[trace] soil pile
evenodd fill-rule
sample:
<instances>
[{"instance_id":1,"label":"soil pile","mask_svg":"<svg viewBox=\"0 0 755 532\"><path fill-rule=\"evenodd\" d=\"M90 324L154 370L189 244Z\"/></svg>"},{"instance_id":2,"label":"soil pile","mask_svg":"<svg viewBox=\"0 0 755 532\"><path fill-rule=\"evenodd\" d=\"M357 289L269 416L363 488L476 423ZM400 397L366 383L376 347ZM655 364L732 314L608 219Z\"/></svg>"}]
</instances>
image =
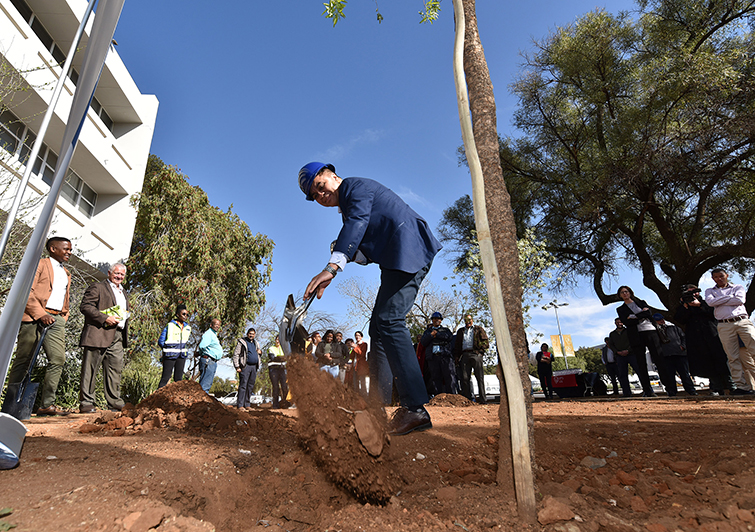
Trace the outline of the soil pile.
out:
<instances>
[{"instance_id":1,"label":"soil pile","mask_svg":"<svg viewBox=\"0 0 755 532\"><path fill-rule=\"evenodd\" d=\"M319 369L315 363L302 356L295 355L290 358L288 364L288 377L292 393L298 412L296 431L303 445L312 455L320 467L332 480L352 493L359 501L383 504L398 492L404 483L396 471L386 431L385 413L380 409L372 407L353 389L344 387L337 379Z\"/></svg>"}]
</instances>

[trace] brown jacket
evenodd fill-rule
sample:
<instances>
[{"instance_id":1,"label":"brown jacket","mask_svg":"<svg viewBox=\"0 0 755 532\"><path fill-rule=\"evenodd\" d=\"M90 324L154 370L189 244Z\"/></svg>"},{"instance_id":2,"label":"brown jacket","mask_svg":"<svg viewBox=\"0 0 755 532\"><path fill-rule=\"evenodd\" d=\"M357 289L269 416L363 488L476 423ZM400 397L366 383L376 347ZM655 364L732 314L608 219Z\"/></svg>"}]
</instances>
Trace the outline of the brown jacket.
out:
<instances>
[{"instance_id":1,"label":"brown jacket","mask_svg":"<svg viewBox=\"0 0 755 532\"><path fill-rule=\"evenodd\" d=\"M85 318L85 324L82 331L79 344L81 347L100 348L107 348L112 344L115 336L116 326L105 327L105 322L108 316L101 312L117 304L114 292L107 279L100 282L90 285L86 290L81 302L80 309ZM124 349L128 344L128 328L129 320L126 320L122 336ZM127 310L129 309L127 294Z\"/></svg>"},{"instance_id":2,"label":"brown jacket","mask_svg":"<svg viewBox=\"0 0 755 532\"><path fill-rule=\"evenodd\" d=\"M45 308L50 296L52 292L53 278L53 270L50 258L42 258L39 263L31 289L23 317L22 322L28 323L38 320L47 314ZM71 280L71 275L66 268L68 279L68 284L61 316L67 320L69 313L69 299Z\"/></svg>"}]
</instances>

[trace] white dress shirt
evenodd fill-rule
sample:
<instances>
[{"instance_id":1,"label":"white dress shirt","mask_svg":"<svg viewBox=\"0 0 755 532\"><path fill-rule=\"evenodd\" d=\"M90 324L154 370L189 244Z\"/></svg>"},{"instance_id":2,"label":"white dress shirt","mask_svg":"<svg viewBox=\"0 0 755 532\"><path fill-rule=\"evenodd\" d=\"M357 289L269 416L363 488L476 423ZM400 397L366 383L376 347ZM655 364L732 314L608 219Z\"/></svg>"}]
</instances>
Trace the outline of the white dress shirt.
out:
<instances>
[{"instance_id":1,"label":"white dress shirt","mask_svg":"<svg viewBox=\"0 0 755 532\"><path fill-rule=\"evenodd\" d=\"M63 311L68 284L68 277L66 269L63 267L62 263L51 257L49 259L52 266L53 276L52 291L46 304L46 308L58 311Z\"/></svg>"},{"instance_id":2,"label":"white dress shirt","mask_svg":"<svg viewBox=\"0 0 755 532\"><path fill-rule=\"evenodd\" d=\"M747 312L744 304L746 300L746 289L741 285L736 285L729 282L725 287L721 288L717 286L706 289L705 294L705 300L708 305L714 308L714 315L717 320L722 320L729 319L741 316L747 316Z\"/></svg>"},{"instance_id":3,"label":"white dress shirt","mask_svg":"<svg viewBox=\"0 0 755 532\"><path fill-rule=\"evenodd\" d=\"M108 281L110 286L113 291L116 300L116 304L125 312L127 308L127 304L125 294L121 285L117 285L110 281ZM125 325L126 319L125 317L123 320L120 320L117 326L118 329L123 329Z\"/></svg>"}]
</instances>

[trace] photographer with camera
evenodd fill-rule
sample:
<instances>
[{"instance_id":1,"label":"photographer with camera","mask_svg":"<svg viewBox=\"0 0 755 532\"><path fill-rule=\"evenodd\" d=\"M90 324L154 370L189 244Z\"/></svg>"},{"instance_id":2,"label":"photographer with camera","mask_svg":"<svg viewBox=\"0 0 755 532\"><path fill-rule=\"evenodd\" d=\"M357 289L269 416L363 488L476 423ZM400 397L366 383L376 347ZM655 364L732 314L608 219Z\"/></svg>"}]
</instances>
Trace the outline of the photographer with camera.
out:
<instances>
[{"instance_id":1,"label":"photographer with camera","mask_svg":"<svg viewBox=\"0 0 755 532\"><path fill-rule=\"evenodd\" d=\"M729 389L731 393L737 394L737 388L732 379L727 362L727 357L719 338L717 328L717 321L714 316L714 310L704 300L700 294L701 290L695 285L687 284L683 288L679 306L674 317L675 321L685 328L687 339L687 351L690 375L708 378L710 382L709 389L711 395L716 396L723 395L725 389Z\"/></svg>"}]
</instances>

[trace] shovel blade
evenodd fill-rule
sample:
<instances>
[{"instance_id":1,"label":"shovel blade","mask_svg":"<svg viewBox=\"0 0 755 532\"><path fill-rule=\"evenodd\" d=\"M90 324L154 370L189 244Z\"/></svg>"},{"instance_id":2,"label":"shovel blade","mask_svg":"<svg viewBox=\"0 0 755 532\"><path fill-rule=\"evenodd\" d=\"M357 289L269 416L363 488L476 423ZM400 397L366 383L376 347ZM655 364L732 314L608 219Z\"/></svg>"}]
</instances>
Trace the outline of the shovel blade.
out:
<instances>
[{"instance_id":1,"label":"shovel blade","mask_svg":"<svg viewBox=\"0 0 755 532\"><path fill-rule=\"evenodd\" d=\"M2 406L2 412L8 414L21 421L30 419L40 383L27 382L29 383L12 383L7 386L6 396Z\"/></svg>"}]
</instances>

